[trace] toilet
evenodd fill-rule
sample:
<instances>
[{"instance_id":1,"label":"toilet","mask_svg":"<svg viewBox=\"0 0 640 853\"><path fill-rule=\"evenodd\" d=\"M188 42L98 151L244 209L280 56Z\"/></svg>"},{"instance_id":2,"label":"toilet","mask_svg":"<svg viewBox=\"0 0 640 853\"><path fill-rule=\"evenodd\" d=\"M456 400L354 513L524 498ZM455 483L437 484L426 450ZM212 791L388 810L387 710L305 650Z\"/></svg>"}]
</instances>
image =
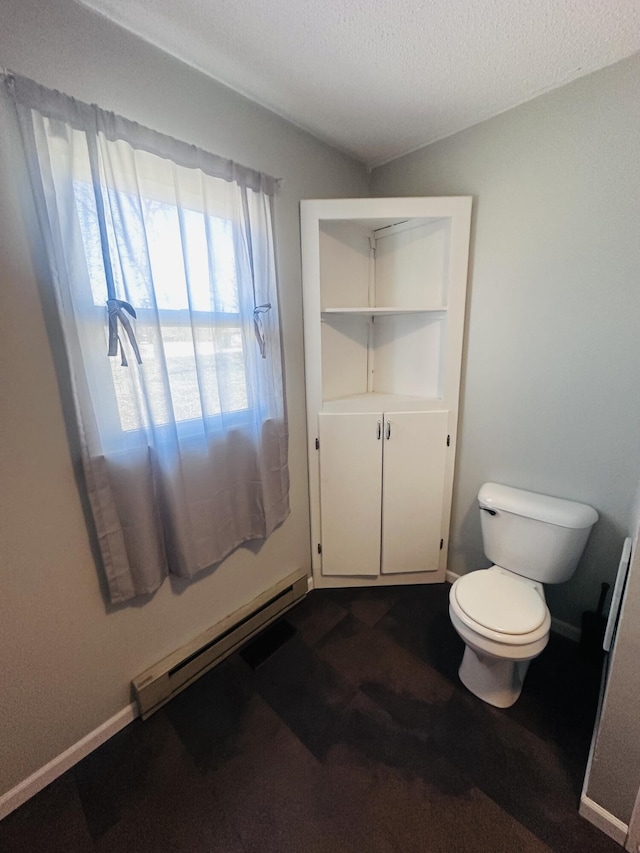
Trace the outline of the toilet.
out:
<instances>
[{"instance_id":1,"label":"toilet","mask_svg":"<svg viewBox=\"0 0 640 853\"><path fill-rule=\"evenodd\" d=\"M494 564L490 568L473 571L460 577L451 586L449 614L454 627L467 646L458 672L462 683L474 694L487 703L500 708L511 707L519 697L530 661L543 651L548 641L551 619L545 599L543 584L563 583L573 575L593 525L598 519L597 513L591 506L494 483L485 483L478 493L484 553Z\"/></svg>"}]
</instances>

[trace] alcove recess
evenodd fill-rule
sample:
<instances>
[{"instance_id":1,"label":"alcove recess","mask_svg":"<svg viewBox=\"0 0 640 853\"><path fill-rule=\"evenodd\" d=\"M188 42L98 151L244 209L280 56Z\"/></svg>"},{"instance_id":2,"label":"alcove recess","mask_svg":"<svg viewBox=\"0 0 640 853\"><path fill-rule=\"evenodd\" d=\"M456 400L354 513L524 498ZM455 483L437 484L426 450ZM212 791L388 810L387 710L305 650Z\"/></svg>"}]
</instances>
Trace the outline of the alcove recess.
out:
<instances>
[{"instance_id":1,"label":"alcove recess","mask_svg":"<svg viewBox=\"0 0 640 853\"><path fill-rule=\"evenodd\" d=\"M463 337L471 198L355 199L302 201L302 236L306 367L314 578L318 586L368 584L432 582L443 579L446 562ZM370 548L376 516L379 533L378 547ZM402 537L407 545L400 548L392 543Z\"/></svg>"}]
</instances>

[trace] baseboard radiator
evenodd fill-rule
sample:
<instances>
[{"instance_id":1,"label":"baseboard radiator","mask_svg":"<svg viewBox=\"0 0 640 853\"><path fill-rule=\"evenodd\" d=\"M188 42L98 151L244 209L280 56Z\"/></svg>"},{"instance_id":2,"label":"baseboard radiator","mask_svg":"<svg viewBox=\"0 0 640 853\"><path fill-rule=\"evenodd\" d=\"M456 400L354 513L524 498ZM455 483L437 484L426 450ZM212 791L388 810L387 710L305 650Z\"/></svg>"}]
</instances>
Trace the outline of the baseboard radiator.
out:
<instances>
[{"instance_id":1,"label":"baseboard radiator","mask_svg":"<svg viewBox=\"0 0 640 853\"><path fill-rule=\"evenodd\" d=\"M141 717L146 719L180 692L219 663L279 617L304 597L308 590L308 580L306 571L302 569L293 573L242 608L236 611L182 647L135 678L132 683Z\"/></svg>"}]
</instances>

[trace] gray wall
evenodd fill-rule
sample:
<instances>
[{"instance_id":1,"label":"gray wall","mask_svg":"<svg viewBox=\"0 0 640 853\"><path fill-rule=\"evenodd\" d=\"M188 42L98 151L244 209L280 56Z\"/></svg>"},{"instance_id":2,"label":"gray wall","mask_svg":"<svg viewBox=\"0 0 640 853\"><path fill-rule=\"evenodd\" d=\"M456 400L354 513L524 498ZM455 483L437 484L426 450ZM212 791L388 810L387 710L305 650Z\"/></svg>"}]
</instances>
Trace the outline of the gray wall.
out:
<instances>
[{"instance_id":1,"label":"gray wall","mask_svg":"<svg viewBox=\"0 0 640 853\"><path fill-rule=\"evenodd\" d=\"M275 206L290 428L291 518L256 552L242 548L213 572L188 585L168 582L145 604L112 610L104 604L74 473L74 456L67 439L58 385L36 279L40 259L32 260L19 197L28 197L18 146L4 115L0 117L0 395L0 533L2 577L0 604L0 793L5 792L128 704L130 678L299 567L309 565L309 541L298 208L300 197L366 196L369 178L362 167L261 108L172 59L69 0L0 0L0 64L87 101L96 102L142 123L285 179Z\"/></svg>"},{"instance_id":2,"label":"gray wall","mask_svg":"<svg viewBox=\"0 0 640 853\"><path fill-rule=\"evenodd\" d=\"M570 582L547 591L551 612L556 617L579 627L581 611L595 607L600 580L612 580L628 525L640 467L640 285L640 161L638 139L640 124L640 59L638 55L382 167L373 173L373 196L474 194L473 240L459 447L455 482L450 568L459 574L484 565L475 497L481 482L491 480L589 503L601 513L580 566Z\"/></svg>"},{"instance_id":3,"label":"gray wall","mask_svg":"<svg viewBox=\"0 0 640 853\"><path fill-rule=\"evenodd\" d=\"M610 662L610 671L586 792L588 797L627 824L630 820L636 796L640 787L640 718L638 714L638 696L640 692L640 671L638 664L640 657L640 519L636 518L632 536L634 540L631 565L613 653Z\"/></svg>"}]
</instances>

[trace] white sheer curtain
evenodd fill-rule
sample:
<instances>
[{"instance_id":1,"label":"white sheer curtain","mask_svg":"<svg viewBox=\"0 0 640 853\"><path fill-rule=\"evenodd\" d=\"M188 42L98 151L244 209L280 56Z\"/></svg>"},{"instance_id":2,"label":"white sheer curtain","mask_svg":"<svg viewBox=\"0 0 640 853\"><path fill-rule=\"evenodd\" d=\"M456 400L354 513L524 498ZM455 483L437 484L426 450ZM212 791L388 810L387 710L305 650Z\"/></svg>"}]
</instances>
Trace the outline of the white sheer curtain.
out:
<instances>
[{"instance_id":1,"label":"white sheer curtain","mask_svg":"<svg viewBox=\"0 0 640 853\"><path fill-rule=\"evenodd\" d=\"M267 537L288 515L287 431L272 227L274 180L10 74L4 78L16 104L63 329L74 393L86 481L112 602L119 602L156 589L169 572L186 578L220 561L243 541Z\"/></svg>"}]
</instances>

